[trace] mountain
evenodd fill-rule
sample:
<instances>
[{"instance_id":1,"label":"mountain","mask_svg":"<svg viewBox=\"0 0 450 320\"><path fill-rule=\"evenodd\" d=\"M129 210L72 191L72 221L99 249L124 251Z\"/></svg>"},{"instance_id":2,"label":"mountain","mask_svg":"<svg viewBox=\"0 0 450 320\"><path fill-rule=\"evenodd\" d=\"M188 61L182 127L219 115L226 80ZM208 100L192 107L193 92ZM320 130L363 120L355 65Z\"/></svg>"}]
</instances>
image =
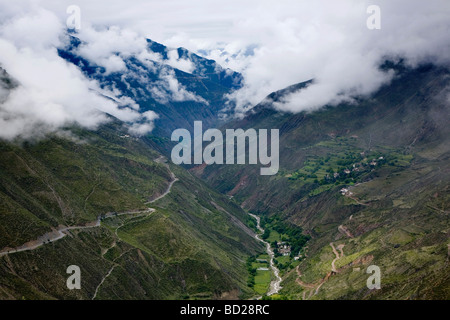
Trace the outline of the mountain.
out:
<instances>
[{"instance_id":1,"label":"mountain","mask_svg":"<svg viewBox=\"0 0 450 320\"><path fill-rule=\"evenodd\" d=\"M115 53L124 63L124 69L112 71L86 58L81 49L85 44L73 34L66 47L58 49L59 56L80 69L87 78L98 83L97 93L109 99L139 105L138 112L154 111L158 116L153 133L139 137L130 135L124 122L108 114L110 122L94 130L70 125L40 139L0 141L0 299L245 299L267 294L272 277L263 245L255 239L256 221L248 212L257 215L264 230L260 237L271 244L282 280L282 290L270 298L306 299L450 299L449 258L449 103L448 92L450 71L429 64L412 69L398 64L387 63L381 67L394 70L397 76L371 96L355 97L354 102L294 114L277 111L274 104L314 83L314 79L272 93L242 119L224 122L221 114L233 108L225 96L242 87L242 75L181 48L173 49L150 40L145 42L151 55L147 58ZM170 135L175 128L193 129L194 120L202 120L203 127L276 129L280 132L280 170L274 176L261 176L258 165L202 165L188 168L170 163ZM67 268L73 264L81 268L81 290L69 290L66 284ZM374 265L381 272L381 290L367 288L367 280ZM1 95L19 85L0 68Z\"/></svg>"},{"instance_id":2,"label":"mountain","mask_svg":"<svg viewBox=\"0 0 450 320\"><path fill-rule=\"evenodd\" d=\"M275 111L271 104L287 94L303 88L311 82L302 83L272 94L247 114L244 119L227 124L227 128L280 129L280 170L275 176L260 176L258 166L240 165L215 165L195 168L190 170L222 192L231 196L249 211L261 215L266 229L271 230L269 239L292 243L295 239L289 236L280 224L303 229L311 238L306 247L291 254L291 259L278 254L278 265L282 272L283 280L281 294L290 299L446 299L450 298L449 257L449 184L450 178L449 163L450 151L448 119L450 110L448 97L449 71L432 65L424 65L414 69L390 64L398 76L371 96L357 98L355 103L327 106L317 111L292 114ZM369 290L365 284L369 276L366 272L370 265L377 265L381 271L381 290Z\"/></svg>"},{"instance_id":3,"label":"mountain","mask_svg":"<svg viewBox=\"0 0 450 320\"><path fill-rule=\"evenodd\" d=\"M254 293L247 285L248 275L245 264L246 258L264 250L262 246L255 238L250 217L235 203L209 187L182 168L168 163L165 157L154 149L149 139L130 136L123 122L110 115L110 122L93 131L76 126L68 126L42 139L28 140L0 141L0 299L234 299L251 297ZM69 290L65 282L69 276L66 271L73 264L81 269L81 290ZM16 84L3 69L0 81L5 90L12 90ZM167 103L172 112L184 112L176 104ZM115 81L120 76L112 74L106 81ZM179 116L186 119L188 113Z\"/></svg>"},{"instance_id":4,"label":"mountain","mask_svg":"<svg viewBox=\"0 0 450 320\"><path fill-rule=\"evenodd\" d=\"M64 48L58 50L60 57L79 67L87 77L98 81L102 88L114 88L120 91L121 95L133 99L140 107L139 112L145 112L151 110L157 113L159 117L155 122L154 136L165 137L170 137L172 131L179 128L192 130L194 120L203 120L205 128L216 125L220 122L219 114L228 102L224 96L241 87L243 79L242 75L229 69L224 69L214 61L199 56L183 48L170 49L163 45L147 39L147 47L157 58L139 59L135 56L122 57L127 70L108 73L104 68L85 58L79 53L79 49L84 43L75 36L71 36L69 44ZM189 63L193 69L186 72L172 66L170 61L181 61ZM170 60L168 54L175 51L176 58Z\"/></svg>"}]
</instances>

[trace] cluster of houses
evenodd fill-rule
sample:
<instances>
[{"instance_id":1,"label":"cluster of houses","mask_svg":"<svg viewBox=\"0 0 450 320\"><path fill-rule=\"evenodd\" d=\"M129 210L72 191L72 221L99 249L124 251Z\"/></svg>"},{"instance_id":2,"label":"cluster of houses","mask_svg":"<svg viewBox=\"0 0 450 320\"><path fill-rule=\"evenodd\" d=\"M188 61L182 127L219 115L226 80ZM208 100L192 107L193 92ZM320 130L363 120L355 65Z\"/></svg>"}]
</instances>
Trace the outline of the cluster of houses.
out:
<instances>
[{"instance_id":1,"label":"cluster of houses","mask_svg":"<svg viewBox=\"0 0 450 320\"><path fill-rule=\"evenodd\" d=\"M284 256L289 256L291 252L291 246L284 242L277 242L277 245L279 254L283 255Z\"/></svg>"},{"instance_id":2,"label":"cluster of houses","mask_svg":"<svg viewBox=\"0 0 450 320\"><path fill-rule=\"evenodd\" d=\"M125 139L130 139L136 141L140 140L139 139L139 138L128 135L130 134L125 134L123 135L119 135L120 138Z\"/></svg>"},{"instance_id":3,"label":"cluster of houses","mask_svg":"<svg viewBox=\"0 0 450 320\"><path fill-rule=\"evenodd\" d=\"M344 196L351 196L354 194L347 188L342 188L340 191L340 193ZM377 164L377 159L372 159L372 161L368 164L371 166L376 166ZM353 164L353 169L352 171L359 171L357 164ZM344 169L344 173L349 174L350 172L350 170L346 169L345 171ZM384 160L384 157L380 156L378 159L378 161ZM364 155L364 153L361 153L361 155ZM336 177L336 172L335 174L335 179Z\"/></svg>"},{"instance_id":4,"label":"cluster of houses","mask_svg":"<svg viewBox=\"0 0 450 320\"><path fill-rule=\"evenodd\" d=\"M342 188L340 191L343 196L350 196L354 194L346 188Z\"/></svg>"},{"instance_id":5,"label":"cluster of houses","mask_svg":"<svg viewBox=\"0 0 450 320\"><path fill-rule=\"evenodd\" d=\"M343 171L343 173L348 175L349 174L352 172L358 172L360 171L361 163L355 163L357 164L353 164L351 170L347 168ZM384 157L381 156L377 159L373 158L369 164L371 166L377 166L378 163L376 162L379 161L384 160ZM334 173L333 176L336 180L340 175L339 173ZM326 175L325 178L328 179L330 178L329 175ZM362 152L361 155L364 156L364 152Z\"/></svg>"},{"instance_id":6,"label":"cluster of houses","mask_svg":"<svg viewBox=\"0 0 450 320\"><path fill-rule=\"evenodd\" d=\"M359 166L358 168L357 164L353 164L353 166L352 170L347 169L346 168L343 172L348 175L349 174L353 171L359 171ZM336 179L341 175L338 173L333 173L333 177ZM329 175L326 175L326 178L329 178Z\"/></svg>"},{"instance_id":7,"label":"cluster of houses","mask_svg":"<svg viewBox=\"0 0 450 320\"><path fill-rule=\"evenodd\" d=\"M377 164L377 160L380 161L385 159L383 158L385 157L381 156L377 159L375 159L375 158L371 160L372 161L368 164L371 166L376 166ZM365 152L363 152L362 151L361 156L364 156L365 154ZM356 166L354 165L353 165L354 167Z\"/></svg>"}]
</instances>

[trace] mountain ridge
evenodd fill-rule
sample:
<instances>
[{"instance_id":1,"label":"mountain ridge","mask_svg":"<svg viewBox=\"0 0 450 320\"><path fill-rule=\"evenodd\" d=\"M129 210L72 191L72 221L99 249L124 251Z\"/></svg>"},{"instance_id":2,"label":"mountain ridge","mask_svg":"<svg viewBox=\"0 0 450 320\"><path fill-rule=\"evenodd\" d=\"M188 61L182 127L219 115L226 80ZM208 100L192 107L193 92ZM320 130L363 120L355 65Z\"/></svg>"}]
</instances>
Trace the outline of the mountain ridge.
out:
<instances>
[{"instance_id":1,"label":"mountain ridge","mask_svg":"<svg viewBox=\"0 0 450 320\"><path fill-rule=\"evenodd\" d=\"M272 245L283 280L280 296L291 299L447 299L450 295L448 266L450 149L448 124L450 71L428 64L413 69L385 63L384 68L396 69L397 77L369 97L355 97L354 102L294 114L277 111L274 104L315 82L308 80L272 93L240 119L225 122L217 117L229 102L225 96L243 85L242 75L222 68L212 60L205 59L182 48L172 49L147 39L148 48L162 57L146 63L133 56L123 57L127 72L110 72L82 56L78 49L83 43L73 35L68 46L58 50L59 56L78 67L87 78L99 82L100 89L113 88L139 105L139 112L155 111L158 115L153 133L140 137L130 136L125 123L109 115L110 122L93 131L70 124L57 132L28 141L0 141L0 235L0 248L17 248L31 240L67 226L67 236L34 249L0 256L0 297L7 299L197 299L250 298L255 295L255 272L261 265L256 258L264 254L262 245L254 238L255 222L245 211L259 215L265 232L260 236ZM258 166L203 166L190 169L160 162L162 152L168 157L171 144L168 139L173 129L184 128L192 131L194 120L202 120L205 127L271 129L280 129L280 170L276 176L261 177ZM80 265L86 278L81 291L68 291L65 285L66 267L74 262ZM365 271L371 263L381 267L383 289L374 291L367 289ZM170 55L176 53L176 59L189 61L197 67L189 73L169 65ZM12 89L15 83L2 68L0 78L1 88ZM105 213L108 217L94 228L74 228L92 223ZM108 214L132 211L130 215Z\"/></svg>"},{"instance_id":2,"label":"mountain ridge","mask_svg":"<svg viewBox=\"0 0 450 320\"><path fill-rule=\"evenodd\" d=\"M192 170L220 191L231 196L252 213L259 214L271 232L270 238L280 232L279 221L300 227L311 237L307 249L301 251L299 261L282 259L283 290L279 293L290 299L445 299L449 297L448 259L449 211L449 129L447 124L450 110L448 101L449 71L432 65L425 65L415 69L403 69L395 79L368 98L358 99L356 103L325 107L316 111L295 114L278 112L272 108L269 97L244 118L228 124L232 128L278 128L280 132L280 171L275 177L259 177L256 166L207 166L201 171ZM382 271L382 290L370 290L365 287L365 273L352 270L365 270L371 264L379 265ZM332 249L341 246L344 258L335 256ZM280 92L270 95L281 99Z\"/></svg>"},{"instance_id":3,"label":"mountain ridge","mask_svg":"<svg viewBox=\"0 0 450 320\"><path fill-rule=\"evenodd\" d=\"M183 48L174 49L177 53L179 59L185 59L194 65L194 69L191 74L171 66L168 57L169 48L147 38L147 46L150 51L163 57L161 61L147 60L151 67L135 57L125 57L126 71L106 74L105 69L79 55L78 49L84 43L74 36L71 36L69 44L64 48L58 49L59 56L80 68L87 77L97 80L103 86L111 87L119 89L122 95L132 98L140 107L139 112L154 111L160 116L155 121L155 128L152 135L158 136L169 137L172 130L179 128L193 129L193 122L201 118L206 126L213 126L219 123L218 115L228 101L224 96L242 87L242 75L228 69L224 69L215 62L196 55ZM178 101L169 97L163 101L159 101L159 96L165 92L164 86L169 87L168 83L161 83L161 79L174 79L179 86L179 90L186 90L187 97L183 100ZM139 90L131 90L130 88L139 88ZM159 91L154 91L160 87Z\"/></svg>"}]
</instances>

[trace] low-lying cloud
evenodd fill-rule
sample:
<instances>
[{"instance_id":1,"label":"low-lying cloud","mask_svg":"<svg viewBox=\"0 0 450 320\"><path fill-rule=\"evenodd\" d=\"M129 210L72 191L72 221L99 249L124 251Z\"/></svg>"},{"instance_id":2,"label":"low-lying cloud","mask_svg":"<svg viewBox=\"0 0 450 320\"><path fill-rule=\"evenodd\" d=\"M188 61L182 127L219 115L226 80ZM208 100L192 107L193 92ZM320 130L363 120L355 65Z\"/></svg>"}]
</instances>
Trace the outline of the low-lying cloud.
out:
<instances>
[{"instance_id":1,"label":"low-lying cloud","mask_svg":"<svg viewBox=\"0 0 450 320\"><path fill-rule=\"evenodd\" d=\"M306 80L315 79L314 84L276 105L281 110L292 112L317 109L326 104L337 104L344 101L351 101L355 96L369 94L390 81L394 75L380 71L379 66L386 59L397 60L401 58L412 67L425 62L448 65L450 54L450 2L446 0L375 0L343 0L339 1L319 0L287 0L283 1L263 0L229 0L225 2L218 0L191 0L188 7L183 0L162 1L150 0L136 0L131 3L119 0L97 1L79 0L85 19L99 25L116 25L132 29L152 39L174 47L181 46L215 60L223 66L243 73L245 80L244 88L229 96L230 100L236 103L236 113L241 114L263 100L269 93ZM366 23L368 18L367 7L377 5L381 10L381 30L368 30ZM70 1L62 0L57 3L43 0L44 4L62 13Z\"/></svg>"},{"instance_id":2,"label":"low-lying cloud","mask_svg":"<svg viewBox=\"0 0 450 320\"><path fill-rule=\"evenodd\" d=\"M140 82L142 86L147 86L154 99L163 104L171 102L193 101L208 104L204 99L187 90L176 78L174 70L166 67L169 66L188 73L193 72L196 67L192 61L179 57L177 49L169 49L167 52L167 60L159 53L149 50L146 38L131 30L115 26L98 28L86 24L83 28L77 32L77 36L82 42L76 50L77 54L94 64L105 69L103 76L116 72L121 73L125 76L141 77ZM158 81L154 82L149 79L143 69L138 75L134 74L129 74L125 60L133 57L141 62L153 73L157 75Z\"/></svg>"},{"instance_id":3,"label":"low-lying cloud","mask_svg":"<svg viewBox=\"0 0 450 320\"><path fill-rule=\"evenodd\" d=\"M170 101L180 102L185 101L193 101L205 104L205 106L209 104L204 98L200 97L189 91L176 79L174 69L161 68L159 75L159 81L151 86L150 90L154 98L158 101L163 104L167 103Z\"/></svg>"},{"instance_id":4,"label":"low-lying cloud","mask_svg":"<svg viewBox=\"0 0 450 320\"><path fill-rule=\"evenodd\" d=\"M57 48L63 46L67 38L64 31L65 27L55 15L49 11L38 7L29 7L27 10L11 17L0 26L0 65L6 72L3 78L16 84L7 88L3 84L1 93L2 99L0 107L0 138L7 139L38 137L57 130L66 125L76 124L93 130L99 125L108 121L107 113L130 124L130 132L137 134L145 134L153 129L153 120L157 117L155 113L139 114L137 103L126 97L117 97L115 93L99 86L96 81L86 78L78 68L59 57ZM2 9L3 15L8 8Z\"/></svg>"},{"instance_id":5,"label":"low-lying cloud","mask_svg":"<svg viewBox=\"0 0 450 320\"><path fill-rule=\"evenodd\" d=\"M241 72L245 80L244 87L228 96L235 106L235 114L241 115L252 108L272 92L303 81L314 79L313 85L274 104L279 110L293 112L317 109L324 105L335 105L346 101L351 103L356 96L368 95L395 77L395 73L380 71L379 66L386 59L397 61L402 58L411 67L427 61L447 66L450 61L450 2L446 0L383 0L371 1L349 0L336 1L322 0L313 1L289 0L279 2L266 0L192 1L187 7L184 0L160 1L137 0L130 3L120 0L96 1L78 0L82 16L82 27L77 34L83 42L77 53L105 70L105 75L127 71L126 59L133 55L157 75L159 80L148 89L158 102L185 101L206 102L182 86L170 70L159 66L165 64L192 73L196 67L189 59L181 59L176 50L170 50L166 61L160 54L147 50L146 37L173 47L181 46L215 60L225 67ZM103 88L57 55L56 48L65 44L64 23L67 18L66 8L73 3L68 0L55 1L49 0L15 2L0 0L0 65L20 84L13 90L0 89L0 99L6 100L0 107L0 138L34 135L36 128L50 130L72 122L88 127L95 127L106 121L105 111L129 123L131 132L142 134L153 127L154 114L146 116L138 113L139 105L114 88ZM381 8L381 30L369 30L366 25L368 6L376 4Z\"/></svg>"},{"instance_id":6,"label":"low-lying cloud","mask_svg":"<svg viewBox=\"0 0 450 320\"><path fill-rule=\"evenodd\" d=\"M354 97L368 95L390 81L395 73L381 71L380 66L386 59L397 61L402 58L407 65L414 67L421 63L449 64L450 60L450 2L437 0L433 1L375 1L381 7L381 30L369 30L366 25L368 3L357 1L317 1L305 3L299 2L291 8L298 15L294 18L282 18L273 13L258 17L261 26L255 27L257 22L250 18L243 23L251 29L257 27L263 38L261 44L250 57L244 57L246 64L242 69L246 84L243 89L232 94L229 98L236 102L236 110L238 114L249 110L269 93L299 82L314 79L314 83L305 89L287 96L283 101L274 104L277 109L294 113L306 110L314 110L325 105L334 105L344 102L352 102Z\"/></svg>"},{"instance_id":7,"label":"low-lying cloud","mask_svg":"<svg viewBox=\"0 0 450 320\"><path fill-rule=\"evenodd\" d=\"M106 68L106 75L115 72L122 72L126 71L126 66L123 59L132 56L138 56L141 58L155 58L159 59L159 55L151 56L144 56L147 52L146 48L147 44L145 38L130 30L118 28L117 26L105 27L97 31L94 27L85 24L77 33L77 37L80 38L83 42L78 49L77 53L84 58L94 64Z\"/></svg>"}]
</instances>

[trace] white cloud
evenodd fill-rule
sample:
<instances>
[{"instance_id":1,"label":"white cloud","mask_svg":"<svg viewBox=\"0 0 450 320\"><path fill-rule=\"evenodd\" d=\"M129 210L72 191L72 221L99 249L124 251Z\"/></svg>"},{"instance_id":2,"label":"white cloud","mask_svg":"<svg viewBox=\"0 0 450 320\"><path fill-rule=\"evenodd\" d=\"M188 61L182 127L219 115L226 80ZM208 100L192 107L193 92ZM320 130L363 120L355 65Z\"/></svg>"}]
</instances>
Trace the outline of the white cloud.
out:
<instances>
[{"instance_id":1,"label":"white cloud","mask_svg":"<svg viewBox=\"0 0 450 320\"><path fill-rule=\"evenodd\" d=\"M106 120L105 116L99 112L97 108L113 108L113 104L93 93L89 90L91 83L83 79L80 71L74 66L69 65L61 59L58 59L56 52L50 49L41 54L28 47L19 48L7 40L0 39L0 50L2 54L0 58L0 63L7 71L9 75L19 83L18 87L11 90L7 99L0 107L0 111L2 123L0 137L7 138L13 138L17 136L22 136L26 137L35 135L35 128L39 127L54 130L63 125L73 121L89 128L93 128Z\"/></svg>"},{"instance_id":2,"label":"white cloud","mask_svg":"<svg viewBox=\"0 0 450 320\"><path fill-rule=\"evenodd\" d=\"M178 50L174 49L172 49L167 52L168 60L166 63L174 68L178 69L187 73L191 73L193 72L195 68L194 64L190 60L186 59L183 59L179 57Z\"/></svg>"},{"instance_id":3,"label":"white cloud","mask_svg":"<svg viewBox=\"0 0 450 320\"><path fill-rule=\"evenodd\" d=\"M175 76L175 72L172 70L162 70L160 76L161 80L165 82L165 86L171 94L171 99L178 102L183 101L188 101L188 100L200 102L207 103L203 98L199 97L188 91L187 91L185 87L179 83Z\"/></svg>"},{"instance_id":4,"label":"white cloud","mask_svg":"<svg viewBox=\"0 0 450 320\"><path fill-rule=\"evenodd\" d=\"M150 84L149 89L152 93L155 99L164 104L170 101L180 102L185 101L194 101L207 104L207 102L202 98L189 91L182 85L178 81L173 70L164 67L165 64L188 73L194 72L195 67L194 63L187 59L180 58L177 49L169 49L167 53L168 59L164 60L161 54L149 50L146 39L135 32L128 29L123 29L116 26L96 29L96 28L87 24L80 31L77 36L82 42L77 50L78 54L94 64L101 66L105 68L105 75L115 72L120 72L127 76L127 67L123 59L133 56L146 65L150 71L158 75L159 81ZM141 77L140 82L143 85L151 81L145 76L145 69L142 74L129 76L137 76Z\"/></svg>"},{"instance_id":5,"label":"white cloud","mask_svg":"<svg viewBox=\"0 0 450 320\"><path fill-rule=\"evenodd\" d=\"M224 66L242 72L245 78L245 87L229 97L237 103L237 112L241 113L262 100L271 92L299 82L315 78L315 84L277 105L280 109L293 112L315 109L325 104L335 104L341 101L350 101L353 95L368 94L390 80L392 75L380 72L377 65L387 57L404 57L411 66L424 61L431 61L440 64L449 64L450 40L450 2L446 0L380 0L376 1L344 0L340 1L318 0L314 1L298 0L271 1L267 0L230 0L226 2L215 0L191 0L188 5L184 0L161 1L147 0L123 1L119 0L97 1L80 0L76 2L81 8L82 26L79 35L89 43L79 51L85 56L106 68L107 72L124 71L123 59L130 55L135 55L155 72L159 72L152 61L162 62L162 57L145 49L146 44L141 35L173 47L184 47L195 52L207 52L207 56L216 60ZM36 57L53 61L54 55L50 49L59 41L59 32L54 32L54 25L62 24L67 18L66 7L72 4L71 0L12 1L0 0L0 21L5 21L2 28L9 24L8 19L13 16L19 18L24 16L23 2L30 8L25 20L15 25L13 32L5 33L2 37L19 48L25 44L34 50L40 50ZM152 94L160 99L188 100L201 101L174 79L173 75L162 72L160 86L152 88ZM366 26L367 7L373 4L380 5L382 15L381 30L368 30ZM169 51L170 64L175 64L184 71L192 71L192 66ZM53 13L41 13L47 19L40 18L37 9L40 5ZM28 27L31 22L34 26L40 21L44 24L33 29Z\"/></svg>"},{"instance_id":6,"label":"white cloud","mask_svg":"<svg viewBox=\"0 0 450 320\"><path fill-rule=\"evenodd\" d=\"M155 112L151 111L148 111L143 113L143 117L148 121L144 122L138 123L133 123L130 128L130 132L135 135L140 136L152 131L154 128L154 123L153 121L157 119L159 117Z\"/></svg>"},{"instance_id":7,"label":"white cloud","mask_svg":"<svg viewBox=\"0 0 450 320\"><path fill-rule=\"evenodd\" d=\"M149 132L151 132L154 128L154 124L152 123L133 123L130 127L129 129L130 133L137 136L141 136Z\"/></svg>"},{"instance_id":8,"label":"white cloud","mask_svg":"<svg viewBox=\"0 0 450 320\"><path fill-rule=\"evenodd\" d=\"M243 24L251 34L253 28L259 31L263 37L261 46L254 50L254 55L247 59L248 64L242 70L245 77L246 86L229 97L237 103L237 112L244 112L262 100L268 93L284 88L289 85L314 78L314 84L298 93L291 95L281 103L275 104L278 109L293 112L316 109L326 104L335 104L345 101L351 101L353 96L369 94L391 79L393 74L380 72L379 65L387 58L404 57L409 64L413 66L421 62L449 63L450 40L448 34L450 27L450 5L448 1L395 1L378 1L382 11L382 30L370 31L366 26L366 10L368 3L352 1L328 2L330 1L317 1L312 5L299 2L289 9L296 13L296 18L286 16L286 12L279 15L267 12L253 21L250 17Z\"/></svg>"},{"instance_id":9,"label":"white cloud","mask_svg":"<svg viewBox=\"0 0 450 320\"><path fill-rule=\"evenodd\" d=\"M106 74L114 72L126 71L126 66L123 59L132 56L137 56L142 57L147 51L147 44L145 39L129 29L123 29L116 26L107 27L102 30L98 30L87 24L76 34L83 42L79 48L78 53L83 57L97 65L106 68Z\"/></svg>"},{"instance_id":10,"label":"white cloud","mask_svg":"<svg viewBox=\"0 0 450 320\"><path fill-rule=\"evenodd\" d=\"M271 92L299 82L315 78L315 84L278 107L291 111L297 111L316 108L324 104L350 99L352 95L371 92L390 79L390 75L384 75L377 70L378 65L385 56L404 56L411 65L428 60L438 63L447 63L449 58L450 4L449 0L380 0L374 1L348 0L335 1L323 0L286 0L282 1L262 0L230 0L225 2L218 0L190 0L188 6L184 0L161 1L151 0L138 0L127 2L118 0L98 1L78 0L84 21L99 25L116 25L134 30L156 41L175 47L182 46L195 52L205 52L224 66L242 72L245 77L245 87L231 97L238 103L237 112L245 111L247 106L256 104ZM381 6L382 30L371 31L366 28L367 7L374 4ZM68 0L49 0L40 2L65 17L65 8L72 3ZM249 47L254 54L247 53Z\"/></svg>"},{"instance_id":11,"label":"white cloud","mask_svg":"<svg viewBox=\"0 0 450 320\"><path fill-rule=\"evenodd\" d=\"M176 78L174 70L166 68L162 68L159 72L159 79L156 83L151 85L149 89L154 99L163 104L167 103L170 101L180 102L187 101L193 101L201 103L208 105L208 102L203 98L187 90Z\"/></svg>"},{"instance_id":12,"label":"white cloud","mask_svg":"<svg viewBox=\"0 0 450 320\"><path fill-rule=\"evenodd\" d=\"M126 71L126 67L125 63L122 58L116 55L112 55L107 58L100 59L99 64L101 66L105 67L106 71L106 74L123 71Z\"/></svg>"},{"instance_id":13,"label":"white cloud","mask_svg":"<svg viewBox=\"0 0 450 320\"><path fill-rule=\"evenodd\" d=\"M18 85L10 90L2 86L1 92L0 117L0 138L6 139L38 137L52 131L56 131L63 126L76 123L87 128L93 129L109 120L105 113L111 114L127 123L148 121L147 129L152 129L154 117L149 117L140 114L137 110L139 106L129 98L120 96L120 92L114 92L110 90L101 89L97 82L86 78L77 67L67 62L58 56L56 47L62 46L64 39L64 27L56 16L47 10L35 6L25 7L24 11L15 16L9 17L0 27L0 65ZM119 65L110 59L110 67ZM143 126L139 133L145 132Z\"/></svg>"}]
</instances>

